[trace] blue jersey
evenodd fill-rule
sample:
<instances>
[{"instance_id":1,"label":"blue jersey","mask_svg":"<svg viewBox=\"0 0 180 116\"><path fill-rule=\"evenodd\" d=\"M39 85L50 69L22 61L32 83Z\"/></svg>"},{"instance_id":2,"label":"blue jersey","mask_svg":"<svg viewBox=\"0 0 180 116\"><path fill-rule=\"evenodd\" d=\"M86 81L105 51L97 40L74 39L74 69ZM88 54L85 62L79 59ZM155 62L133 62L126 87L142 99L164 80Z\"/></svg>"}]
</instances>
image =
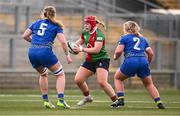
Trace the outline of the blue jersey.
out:
<instances>
[{"instance_id":1,"label":"blue jersey","mask_svg":"<svg viewBox=\"0 0 180 116\"><path fill-rule=\"evenodd\" d=\"M31 44L36 45L47 45L52 44L58 32L59 33L63 33L63 30L59 25L52 22L48 19L41 19L39 20L38 20L33 23L29 26L29 29L33 30L32 31L32 39Z\"/></svg>"},{"instance_id":2,"label":"blue jersey","mask_svg":"<svg viewBox=\"0 0 180 116\"><path fill-rule=\"evenodd\" d=\"M128 77L134 76L136 73L139 77L143 78L148 77L150 74L149 63L146 57L145 52L149 45L145 38L141 37L137 37L136 35L132 34L129 34L122 36L119 42L119 45L124 45L124 53L125 59L123 63L120 68L121 72Z\"/></svg>"},{"instance_id":3,"label":"blue jersey","mask_svg":"<svg viewBox=\"0 0 180 116\"><path fill-rule=\"evenodd\" d=\"M28 53L29 59L31 63L34 68L43 67L48 67L52 66L58 62L58 60L54 53L53 53L52 49L52 45L55 38L58 33L63 33L63 31L61 27L58 24L54 23L47 19L41 19L36 21L29 26L29 30L30 28L32 31L32 35L31 46Z\"/></svg>"},{"instance_id":4,"label":"blue jersey","mask_svg":"<svg viewBox=\"0 0 180 116\"><path fill-rule=\"evenodd\" d=\"M132 34L128 34L126 35L121 37L120 41L119 39L119 44L123 45L125 46L124 51L124 53L125 57L129 55L136 56L145 56L144 51L145 53L145 51L149 46L149 45L145 38L141 37L137 37L136 35Z\"/></svg>"}]
</instances>

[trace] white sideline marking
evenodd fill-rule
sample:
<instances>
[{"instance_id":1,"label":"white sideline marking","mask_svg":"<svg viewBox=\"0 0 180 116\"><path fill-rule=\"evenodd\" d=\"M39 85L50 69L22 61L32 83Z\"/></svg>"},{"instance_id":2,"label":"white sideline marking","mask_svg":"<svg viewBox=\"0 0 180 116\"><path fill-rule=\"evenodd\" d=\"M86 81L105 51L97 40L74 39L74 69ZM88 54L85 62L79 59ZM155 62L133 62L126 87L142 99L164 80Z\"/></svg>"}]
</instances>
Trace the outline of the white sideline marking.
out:
<instances>
[{"instance_id":1,"label":"white sideline marking","mask_svg":"<svg viewBox=\"0 0 180 116\"><path fill-rule=\"evenodd\" d=\"M0 97L39 97L37 98L41 97L40 93L39 95L32 95L34 94L30 95L32 94L25 95L21 95L7 94L0 94ZM69 97L73 98L71 97L75 98L84 97L81 95L75 95L69 96L65 95L65 97ZM53 95L50 95L50 96L54 96ZM54 95L55 96L56 96L58 95Z\"/></svg>"},{"instance_id":2,"label":"white sideline marking","mask_svg":"<svg viewBox=\"0 0 180 116\"><path fill-rule=\"evenodd\" d=\"M1 98L0 102L1 101L7 102L5 101L12 102L20 102L18 101L25 102L38 102L36 101L41 102L43 101L41 100L16 100L18 99L11 100L13 99L9 100L2 100ZM151 103L153 102L145 101L127 101L127 103ZM71 109L83 109L84 107L71 106L70 110ZM104 102L102 103L107 102L111 103L108 101L95 100L92 102L98 103L99 102L101 103ZM135 106L137 107L131 106L127 106L125 107L132 108L143 108L140 106ZM169 109L179 109L180 107L166 107ZM80 100L66 100L72 102L72 101L75 102L73 101L77 102ZM153 107L149 107L145 106L147 107L142 107L145 108L151 108ZM179 101L178 104L180 103ZM173 103L172 101L171 103ZM176 102L175 104L177 104Z\"/></svg>"},{"instance_id":3,"label":"white sideline marking","mask_svg":"<svg viewBox=\"0 0 180 116\"><path fill-rule=\"evenodd\" d=\"M22 98L31 97L31 98L34 97L41 98L41 95L27 94L29 95L20 95L6 94L0 94L0 98L7 97L24 97ZM8 100L6 100L0 99L0 101L10 101L15 102L22 101L26 102L39 101L43 101L41 99L37 100L32 100L26 99L28 100L24 100L18 99L20 100L16 99L12 99L12 98ZM128 103L153 103L153 101L125 101ZM72 95L68 96L65 96L65 98L83 98L83 96L81 95ZM112 102L107 100L106 101L104 100L105 101L101 100L95 100L92 102L98 102L96 103L100 102L98 103L105 102ZM180 104L180 102L176 101L172 101L170 102L163 102L166 103ZM70 100L66 99L68 101L77 102L80 100ZM50 96L52 96L51 94Z\"/></svg>"},{"instance_id":4,"label":"white sideline marking","mask_svg":"<svg viewBox=\"0 0 180 116\"><path fill-rule=\"evenodd\" d=\"M4 101L13 102L17 102L21 101L26 102L30 102L41 101L39 102L43 101L41 99L37 100L32 100L26 99L28 100L15 99L3 100L5 99L0 99L0 101ZM155 103L152 101L126 101L126 103ZM107 103L111 103L111 101L106 100L108 101L98 100L94 100L93 102L99 103L103 103L103 102ZM179 104L180 104L180 102L163 102L166 103ZM69 100L65 99L68 101L73 102L77 102L80 100Z\"/></svg>"},{"instance_id":5,"label":"white sideline marking","mask_svg":"<svg viewBox=\"0 0 180 116\"><path fill-rule=\"evenodd\" d=\"M38 115L21 115L22 116L45 116L40 114ZM86 114L86 116L100 116L96 114L91 115L93 114ZM52 115L52 114L49 116L61 116L59 115ZM129 116L131 115L123 114L123 116ZM109 115L104 114L102 115L105 116L111 116L108 114ZM150 115L153 116L163 116L161 115ZM74 116L80 116L82 114L78 115L71 115ZM63 116L71 116L69 115L64 115L63 113ZM134 115L132 116L140 116L138 115L132 114ZM122 116L120 115L112 115L115 116ZM13 116L11 115L5 115L5 116ZM14 116L21 116L19 115L13 115ZM165 116L170 116L168 115L162 115ZM172 115L175 116L180 116L178 115ZM1 115L0 116L4 116L4 115ZM100 115L101 115L101 114L100 113Z\"/></svg>"}]
</instances>

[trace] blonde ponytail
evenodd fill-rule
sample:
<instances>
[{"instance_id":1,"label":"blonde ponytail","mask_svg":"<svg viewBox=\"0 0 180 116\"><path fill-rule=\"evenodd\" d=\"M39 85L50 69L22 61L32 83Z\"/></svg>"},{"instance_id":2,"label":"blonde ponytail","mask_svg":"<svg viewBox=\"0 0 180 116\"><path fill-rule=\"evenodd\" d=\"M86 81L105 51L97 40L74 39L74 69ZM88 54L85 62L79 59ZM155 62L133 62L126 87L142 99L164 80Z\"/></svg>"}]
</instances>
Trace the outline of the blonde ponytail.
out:
<instances>
[{"instance_id":1,"label":"blonde ponytail","mask_svg":"<svg viewBox=\"0 0 180 116\"><path fill-rule=\"evenodd\" d=\"M139 33L140 29L140 28L138 24L134 21L128 21L124 23L123 26L123 31L124 29L125 33L129 33L134 34L138 36L141 36L140 31Z\"/></svg>"},{"instance_id":2,"label":"blonde ponytail","mask_svg":"<svg viewBox=\"0 0 180 116\"><path fill-rule=\"evenodd\" d=\"M58 24L62 29L64 26L62 22L57 20L56 19L56 10L54 6L47 6L45 7L44 7L41 17L43 18L47 18L48 19L54 23Z\"/></svg>"},{"instance_id":3,"label":"blonde ponytail","mask_svg":"<svg viewBox=\"0 0 180 116\"><path fill-rule=\"evenodd\" d=\"M50 19L52 22L57 24L63 29L64 28L64 24L59 20L57 20L54 18Z\"/></svg>"},{"instance_id":4,"label":"blonde ponytail","mask_svg":"<svg viewBox=\"0 0 180 116\"><path fill-rule=\"evenodd\" d=\"M105 30L106 28L106 27L103 21L97 20L96 18L96 24L100 24Z\"/></svg>"}]
</instances>

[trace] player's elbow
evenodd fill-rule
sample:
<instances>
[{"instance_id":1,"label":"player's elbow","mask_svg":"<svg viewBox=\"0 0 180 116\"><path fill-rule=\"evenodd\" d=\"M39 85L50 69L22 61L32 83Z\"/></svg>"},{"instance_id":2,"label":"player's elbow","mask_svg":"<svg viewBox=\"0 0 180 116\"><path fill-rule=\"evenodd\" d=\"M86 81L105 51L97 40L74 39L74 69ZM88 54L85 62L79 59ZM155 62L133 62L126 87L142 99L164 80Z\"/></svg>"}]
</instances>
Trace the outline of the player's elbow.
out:
<instances>
[{"instance_id":1,"label":"player's elbow","mask_svg":"<svg viewBox=\"0 0 180 116\"><path fill-rule=\"evenodd\" d=\"M146 51L146 52L148 56L149 57L153 58L154 57L154 53L152 49L149 47Z\"/></svg>"},{"instance_id":2,"label":"player's elbow","mask_svg":"<svg viewBox=\"0 0 180 116\"><path fill-rule=\"evenodd\" d=\"M116 51L115 54L117 56L121 56L121 55L123 51Z\"/></svg>"},{"instance_id":3,"label":"player's elbow","mask_svg":"<svg viewBox=\"0 0 180 116\"><path fill-rule=\"evenodd\" d=\"M21 35L21 38L25 39L27 37L24 35L25 34Z\"/></svg>"},{"instance_id":4,"label":"player's elbow","mask_svg":"<svg viewBox=\"0 0 180 116\"><path fill-rule=\"evenodd\" d=\"M62 46L63 45L66 45L67 43L67 41L61 41Z\"/></svg>"},{"instance_id":5,"label":"player's elbow","mask_svg":"<svg viewBox=\"0 0 180 116\"><path fill-rule=\"evenodd\" d=\"M26 40L28 40L28 36L27 36L24 34L20 36L22 37L22 38Z\"/></svg>"},{"instance_id":6,"label":"player's elbow","mask_svg":"<svg viewBox=\"0 0 180 116\"><path fill-rule=\"evenodd\" d=\"M154 55L153 51L149 52L148 53L148 57L153 58L154 56Z\"/></svg>"},{"instance_id":7,"label":"player's elbow","mask_svg":"<svg viewBox=\"0 0 180 116\"><path fill-rule=\"evenodd\" d=\"M153 58L154 57L154 53L153 52L149 55Z\"/></svg>"}]
</instances>

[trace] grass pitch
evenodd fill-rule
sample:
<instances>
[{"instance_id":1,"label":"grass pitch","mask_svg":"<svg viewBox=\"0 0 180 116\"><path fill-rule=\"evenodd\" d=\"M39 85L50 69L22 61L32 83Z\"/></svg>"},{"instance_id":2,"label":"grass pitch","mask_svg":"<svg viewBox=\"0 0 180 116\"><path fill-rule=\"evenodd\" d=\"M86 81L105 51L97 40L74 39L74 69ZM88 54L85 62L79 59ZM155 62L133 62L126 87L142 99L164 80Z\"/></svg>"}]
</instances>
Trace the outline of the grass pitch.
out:
<instances>
[{"instance_id":1,"label":"grass pitch","mask_svg":"<svg viewBox=\"0 0 180 116\"><path fill-rule=\"evenodd\" d=\"M23 90L25 89L20 90L14 89L15 90L0 89L0 115L39 115L47 115L51 116L60 115L77 115L77 116L81 115L85 116L86 115L95 115L93 116L100 115L106 116L115 115L127 115L125 116L132 115L145 115L143 116L152 115L150 116L157 115L170 115L168 116L180 115L180 90L166 90L160 91L162 101L163 101L166 107L166 109L165 110L161 110L156 108L156 105L149 96L147 92L144 90L126 90L125 97L125 106L121 108L113 109L110 107L111 101L103 91L97 90L91 91L92 96L93 94L94 99L93 103L90 103L85 106L80 108L76 107L76 103L83 98L79 90L66 90L65 97L66 102L73 108L69 109L62 109L58 108L52 109L47 109L43 107L43 101L42 103L40 92L37 90ZM50 89L49 98L55 105L57 100L56 96L56 92Z\"/></svg>"}]
</instances>

